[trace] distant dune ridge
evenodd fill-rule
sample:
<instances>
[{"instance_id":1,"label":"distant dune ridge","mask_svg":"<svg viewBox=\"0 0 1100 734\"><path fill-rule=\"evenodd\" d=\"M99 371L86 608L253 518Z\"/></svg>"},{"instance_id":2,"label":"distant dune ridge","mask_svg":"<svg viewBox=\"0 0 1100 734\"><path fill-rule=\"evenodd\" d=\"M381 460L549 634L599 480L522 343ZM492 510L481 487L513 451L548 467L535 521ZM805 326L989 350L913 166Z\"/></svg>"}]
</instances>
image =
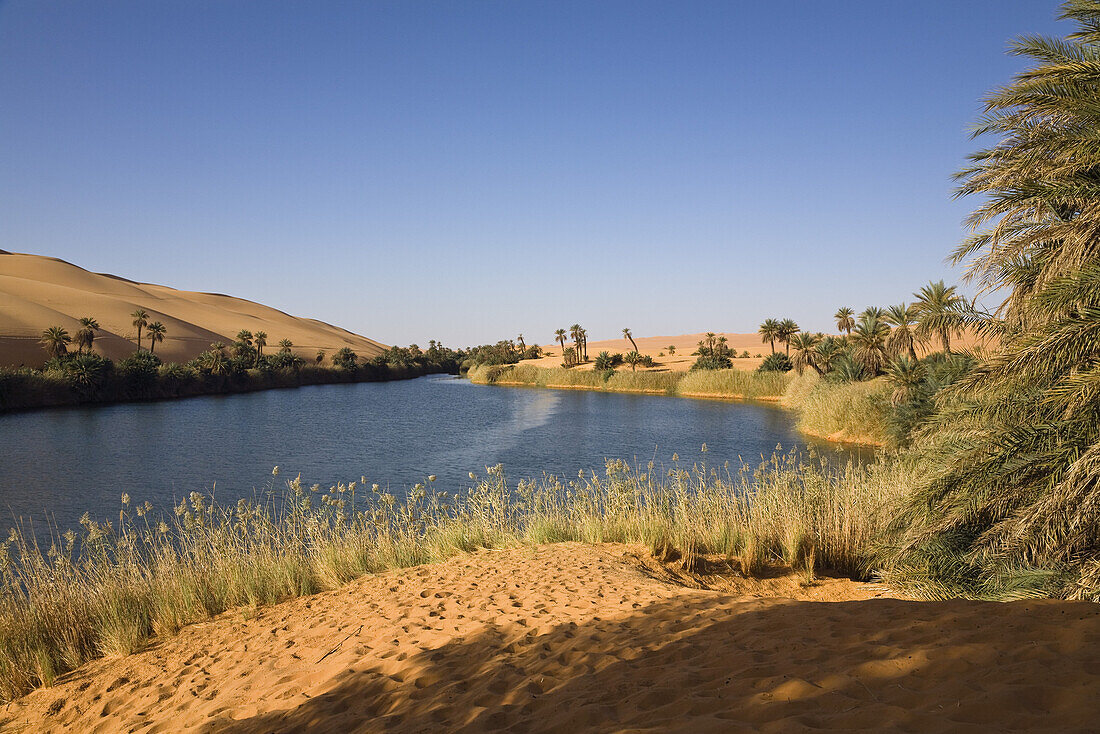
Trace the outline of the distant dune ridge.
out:
<instances>
[{"instance_id":1,"label":"distant dune ridge","mask_svg":"<svg viewBox=\"0 0 1100 734\"><path fill-rule=\"evenodd\" d=\"M387 349L386 345L314 319L300 318L250 301L219 294L183 291L164 286L134 282L114 275L92 273L66 261L38 255L11 253L0 249L0 366L39 366L47 359L39 340L44 329L59 324L73 336L80 327L78 319L90 315L101 325L94 344L94 351L117 360L134 352L136 333L130 314L139 307L148 311L150 321L161 321L167 330L164 342L156 344L155 353L166 361L182 362L192 359L218 340L230 344L241 329L267 332L268 352L278 351L278 342L285 338L292 340L295 352L311 360L320 348L330 353L348 346L362 358L374 357ZM148 347L143 333L142 346Z\"/></svg>"}]
</instances>

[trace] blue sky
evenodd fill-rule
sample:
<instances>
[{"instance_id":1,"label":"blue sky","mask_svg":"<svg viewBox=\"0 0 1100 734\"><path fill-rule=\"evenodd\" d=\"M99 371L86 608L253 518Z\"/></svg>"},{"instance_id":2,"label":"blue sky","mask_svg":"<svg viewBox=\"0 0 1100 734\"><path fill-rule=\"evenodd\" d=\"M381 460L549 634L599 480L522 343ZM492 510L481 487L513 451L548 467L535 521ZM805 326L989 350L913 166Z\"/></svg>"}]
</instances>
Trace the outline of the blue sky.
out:
<instances>
[{"instance_id":1,"label":"blue sky","mask_svg":"<svg viewBox=\"0 0 1100 734\"><path fill-rule=\"evenodd\" d=\"M0 3L0 248L61 257L92 270L183 288L223 292L332 322L389 343L442 341L455 347L525 334L529 342L550 343L554 328L580 322L596 341L629 326L636 335L752 330L767 316L795 318L805 329L826 330L838 305L896 304L929 279L961 279L944 258L964 234L962 220L974 201L952 201L952 174L977 145L967 135L983 95L1025 66L1005 53L1009 39L1022 33L1066 34L1054 3L1039 0L940 2L282 2L26 1Z\"/></svg>"}]
</instances>

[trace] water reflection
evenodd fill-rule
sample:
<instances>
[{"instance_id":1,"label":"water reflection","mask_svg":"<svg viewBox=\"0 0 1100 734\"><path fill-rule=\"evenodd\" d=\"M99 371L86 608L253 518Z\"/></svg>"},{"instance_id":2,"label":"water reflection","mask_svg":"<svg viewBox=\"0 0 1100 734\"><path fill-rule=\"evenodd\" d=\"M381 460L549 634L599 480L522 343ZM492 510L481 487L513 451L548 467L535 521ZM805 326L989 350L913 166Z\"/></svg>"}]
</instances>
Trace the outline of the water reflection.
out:
<instances>
[{"instance_id":1,"label":"water reflection","mask_svg":"<svg viewBox=\"0 0 1100 734\"><path fill-rule=\"evenodd\" d=\"M808 445L794 430L792 415L773 406L652 396L478 386L452 377L431 377L401 382L322 386L166 402L69 409L0 416L0 506L8 517L27 516L41 520L48 510L60 527L72 527L86 510L99 517L117 515L122 492L165 509L192 491L215 491L219 499L231 502L266 486L273 466L280 465L284 478L300 473L307 482L325 484L364 477L398 491L436 473L438 489L460 491L468 486L467 473L503 462L511 480L551 473L572 476L580 469L601 470L606 458L620 458L639 463L669 464L674 452L690 465L706 442L710 465L756 463L775 452Z\"/></svg>"}]
</instances>

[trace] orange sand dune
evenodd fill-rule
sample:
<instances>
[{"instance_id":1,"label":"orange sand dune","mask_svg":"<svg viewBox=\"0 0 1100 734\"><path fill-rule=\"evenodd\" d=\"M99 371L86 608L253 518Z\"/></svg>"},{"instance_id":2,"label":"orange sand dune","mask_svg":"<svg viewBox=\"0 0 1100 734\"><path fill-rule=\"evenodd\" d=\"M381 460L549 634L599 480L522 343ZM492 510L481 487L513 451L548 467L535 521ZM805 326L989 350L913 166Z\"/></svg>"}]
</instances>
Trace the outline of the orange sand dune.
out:
<instances>
[{"instance_id":1,"label":"orange sand dune","mask_svg":"<svg viewBox=\"0 0 1100 734\"><path fill-rule=\"evenodd\" d=\"M563 544L461 555L447 562L366 577L333 592L288 602L247 617L238 612L195 626L130 657L97 661L0 710L0 727L26 731L245 732L503 731L520 732L645 731L715 732L820 730L997 731L1012 729L1060 732L1095 730L1100 688L1100 605L1047 601L1007 603L917 602L885 597L877 587L829 578L803 590L791 576L758 581L709 577L718 590L677 585L637 547Z\"/></svg>"},{"instance_id":2,"label":"orange sand dune","mask_svg":"<svg viewBox=\"0 0 1100 734\"><path fill-rule=\"evenodd\" d=\"M347 345L363 357L375 356L385 350L387 346L320 321L295 317L269 307L225 295L183 291L164 286L138 283L111 275L92 273L62 260L41 256L0 252L0 366L41 366L46 356L39 342L43 329L56 325L64 326L72 336L79 327L78 318L89 316L97 319L102 329L95 342L95 351L116 359L133 353L136 333L130 314L139 306L149 312L149 321L161 321L167 328L165 341L156 345L155 352L167 361L187 361L217 341L231 343L239 330L266 331L269 350L285 337L294 343L295 351L311 359L319 348L332 352ZM143 346L149 346L143 335Z\"/></svg>"}]
</instances>

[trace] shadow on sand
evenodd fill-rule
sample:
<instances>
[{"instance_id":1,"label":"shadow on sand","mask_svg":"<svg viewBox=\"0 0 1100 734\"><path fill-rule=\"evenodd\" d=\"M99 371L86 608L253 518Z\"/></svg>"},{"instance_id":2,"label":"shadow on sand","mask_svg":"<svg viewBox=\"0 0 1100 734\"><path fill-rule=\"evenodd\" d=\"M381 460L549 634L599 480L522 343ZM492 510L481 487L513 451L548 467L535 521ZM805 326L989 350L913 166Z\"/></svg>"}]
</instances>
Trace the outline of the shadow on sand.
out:
<instances>
[{"instance_id":1,"label":"shadow on sand","mask_svg":"<svg viewBox=\"0 0 1100 734\"><path fill-rule=\"evenodd\" d=\"M855 730L878 729L977 731L1013 729L1068 731L1094 728L1100 692L1100 610L1096 605L1056 603L909 602L891 599L851 602L803 602L769 599L732 600L706 607L693 600L670 599L641 608L630 616L543 627L513 625L485 626L476 634L401 660L395 658L345 670L332 690L289 709L243 720L221 719L207 731L251 732L292 731L512 731L519 732L644 731Z\"/></svg>"}]
</instances>

